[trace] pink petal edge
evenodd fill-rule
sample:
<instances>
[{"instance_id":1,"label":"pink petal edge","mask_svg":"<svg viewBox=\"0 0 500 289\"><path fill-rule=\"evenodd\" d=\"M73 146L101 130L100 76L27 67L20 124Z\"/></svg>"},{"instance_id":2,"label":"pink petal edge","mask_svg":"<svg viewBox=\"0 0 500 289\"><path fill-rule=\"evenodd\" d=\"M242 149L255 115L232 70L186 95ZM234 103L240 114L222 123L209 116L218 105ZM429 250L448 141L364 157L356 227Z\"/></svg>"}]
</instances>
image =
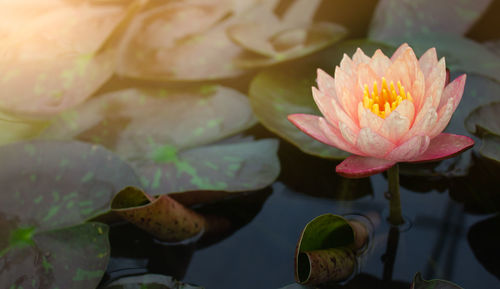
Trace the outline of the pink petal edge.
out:
<instances>
[{"instance_id":1,"label":"pink petal edge","mask_svg":"<svg viewBox=\"0 0 500 289\"><path fill-rule=\"evenodd\" d=\"M453 157L470 148L474 145L474 141L470 138L466 136L446 133L442 133L432 139L426 151L421 155L414 159L406 161L408 162L415 163L437 161Z\"/></svg>"},{"instance_id":2,"label":"pink petal edge","mask_svg":"<svg viewBox=\"0 0 500 289\"><path fill-rule=\"evenodd\" d=\"M370 176L384 171L388 169L393 166L396 162L388 160L352 155L347 158L341 163L336 167L336 172L340 175L344 177L351 178L361 178Z\"/></svg>"}]
</instances>

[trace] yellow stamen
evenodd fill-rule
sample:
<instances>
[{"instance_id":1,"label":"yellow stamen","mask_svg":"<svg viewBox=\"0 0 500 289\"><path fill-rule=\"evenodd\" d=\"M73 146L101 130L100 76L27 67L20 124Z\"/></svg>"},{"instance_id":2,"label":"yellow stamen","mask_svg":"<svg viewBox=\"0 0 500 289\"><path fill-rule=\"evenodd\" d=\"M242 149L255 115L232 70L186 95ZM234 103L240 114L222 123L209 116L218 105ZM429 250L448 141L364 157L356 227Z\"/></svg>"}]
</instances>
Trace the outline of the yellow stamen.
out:
<instances>
[{"instance_id":1,"label":"yellow stamen","mask_svg":"<svg viewBox=\"0 0 500 289\"><path fill-rule=\"evenodd\" d=\"M379 107L378 103L374 103L376 104L373 104L372 109L373 113L375 113L377 115L381 114L379 112Z\"/></svg>"},{"instance_id":2,"label":"yellow stamen","mask_svg":"<svg viewBox=\"0 0 500 289\"><path fill-rule=\"evenodd\" d=\"M382 118L386 118L389 114L397 108L402 101L407 99L412 102L413 102L410 92L406 92L403 86L399 80L396 85L392 81L388 84L386 79L382 76L380 91L379 90L378 82L376 81L373 82L373 88L371 94L367 84L364 85L363 94L363 98L362 103L365 108L370 109L373 113Z\"/></svg>"}]
</instances>

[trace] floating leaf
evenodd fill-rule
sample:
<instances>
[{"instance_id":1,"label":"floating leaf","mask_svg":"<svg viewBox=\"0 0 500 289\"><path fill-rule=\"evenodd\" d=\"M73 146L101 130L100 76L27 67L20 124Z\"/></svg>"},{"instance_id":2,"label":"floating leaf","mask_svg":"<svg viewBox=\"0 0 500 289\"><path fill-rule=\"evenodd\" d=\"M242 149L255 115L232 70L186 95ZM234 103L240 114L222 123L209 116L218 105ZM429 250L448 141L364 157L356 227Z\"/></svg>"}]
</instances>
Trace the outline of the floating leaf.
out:
<instances>
[{"instance_id":1,"label":"floating leaf","mask_svg":"<svg viewBox=\"0 0 500 289\"><path fill-rule=\"evenodd\" d=\"M272 183L279 173L279 164L276 154L278 144L276 140L262 140L256 141L245 139L227 143L213 143L213 142L247 128L255 123L255 119L245 96L234 90L218 86L202 86L197 88L178 90L180 89L129 89L102 95L69 112L62 114L46 132L43 137L59 139L73 137L81 140L103 144L131 162L142 177L142 187L150 193L161 194L172 192L196 190L211 190L244 191L262 188Z\"/></svg>"},{"instance_id":2,"label":"floating leaf","mask_svg":"<svg viewBox=\"0 0 500 289\"><path fill-rule=\"evenodd\" d=\"M202 233L206 226L205 219L200 215L191 210L184 207L176 201L166 195L164 195L154 198L148 195L141 190L134 187L127 187L118 193L113 200L111 204L112 211L128 221L164 241L175 242L181 241Z\"/></svg>"},{"instance_id":3,"label":"floating leaf","mask_svg":"<svg viewBox=\"0 0 500 289\"><path fill-rule=\"evenodd\" d=\"M500 102L496 102L485 105L479 107L472 111L466 118L465 123L467 130L472 133L480 136L486 133L500 135ZM499 100L500 100L500 96L497 96Z\"/></svg>"},{"instance_id":4,"label":"floating leaf","mask_svg":"<svg viewBox=\"0 0 500 289\"><path fill-rule=\"evenodd\" d=\"M303 230L298 242L295 257L295 278L298 283L303 284L319 284L331 281L338 281L346 279L353 273L356 262L355 250L363 246L366 242L368 238L368 233L366 227L357 221L348 221L342 217L331 214L324 214L310 221Z\"/></svg>"},{"instance_id":5,"label":"floating leaf","mask_svg":"<svg viewBox=\"0 0 500 289\"><path fill-rule=\"evenodd\" d=\"M75 109L61 114L47 130L44 134L45 138L66 139L74 137L83 140L101 144L127 157L140 155L155 154L155 150L164 145L170 145L180 150L205 144L218 140L247 128L254 124L255 120L247 99L244 95L235 90L219 86L206 85L193 88L177 89L125 89L100 95ZM156 152L156 157L160 158L160 152Z\"/></svg>"},{"instance_id":6,"label":"floating leaf","mask_svg":"<svg viewBox=\"0 0 500 289\"><path fill-rule=\"evenodd\" d=\"M294 113L301 113L320 114L313 100L311 86L315 85L316 73L317 68L321 68L333 74L333 68L340 63L343 53L352 54L357 47L362 47L367 54L373 52L378 48L384 48L384 45L369 41L359 40L347 42L330 49L323 51L312 57L264 70L253 79L249 89L250 101L255 113L260 122L270 130L294 144L307 153L322 157L339 159L344 158L349 154L323 144L305 135L287 120L288 115Z\"/></svg>"},{"instance_id":7,"label":"floating leaf","mask_svg":"<svg viewBox=\"0 0 500 289\"><path fill-rule=\"evenodd\" d=\"M466 33L471 26L475 23L487 8L492 0L462 1L444 0L440 1L424 0L417 1L405 0L380 0L376 9L371 25L369 34L371 38L379 40L390 40L401 35L408 39L416 35L427 35L437 32L448 34L462 35Z\"/></svg>"},{"instance_id":8,"label":"floating leaf","mask_svg":"<svg viewBox=\"0 0 500 289\"><path fill-rule=\"evenodd\" d=\"M81 103L111 77L114 69L114 52L110 50L99 51L100 48L127 14L132 5L99 5L70 1L53 1L43 4L38 1L25 1L21 3L11 4L4 1L0 6L3 20L5 13L7 19L16 19L11 25L0 26L0 33L5 44L0 59L0 95L0 108L18 113L39 116L51 115Z\"/></svg>"},{"instance_id":9,"label":"floating leaf","mask_svg":"<svg viewBox=\"0 0 500 289\"><path fill-rule=\"evenodd\" d=\"M107 234L108 229L107 225L96 223L87 223L61 229L51 230L40 230L34 227L23 225L12 219L8 222L16 225L18 229L3 231L8 234L2 236L2 240L10 235L8 247L0 246L0 256L2 260L0 267L0 287L5 288L67 288L82 289L95 288L104 274L109 258L109 246Z\"/></svg>"},{"instance_id":10,"label":"floating leaf","mask_svg":"<svg viewBox=\"0 0 500 289\"><path fill-rule=\"evenodd\" d=\"M235 66L232 61L244 51L226 36L226 30L237 18L237 8L232 6L232 1L226 1L193 3L194 1L178 1L169 3L141 13L132 21L120 44L117 68L118 74L141 79L174 80L193 80L214 79L238 76L246 71Z\"/></svg>"},{"instance_id":11,"label":"floating leaf","mask_svg":"<svg viewBox=\"0 0 500 289\"><path fill-rule=\"evenodd\" d=\"M298 26L279 32L270 39L271 43L274 47L280 47L283 51L277 52L271 57L265 57L253 55L248 55L240 57L235 63L240 67L248 68L267 66L302 57L315 52L329 46L345 37L347 33L346 29L341 26L331 23L316 23L305 26ZM242 34L246 33L238 31Z\"/></svg>"},{"instance_id":12,"label":"floating leaf","mask_svg":"<svg viewBox=\"0 0 500 289\"><path fill-rule=\"evenodd\" d=\"M201 287L191 285L174 280L172 277L163 275L155 274L146 274L137 276L125 277L115 281L103 288L106 289L204 289Z\"/></svg>"},{"instance_id":13,"label":"floating leaf","mask_svg":"<svg viewBox=\"0 0 500 289\"><path fill-rule=\"evenodd\" d=\"M23 140L27 140L33 138L37 136L45 129L48 124L48 121L33 120L21 118L6 114L0 112L0 131L2 132L0 136L0 145L6 144Z\"/></svg>"},{"instance_id":14,"label":"floating leaf","mask_svg":"<svg viewBox=\"0 0 500 289\"><path fill-rule=\"evenodd\" d=\"M448 281L435 279L427 281L422 278L421 273L417 272L414 277L413 281L410 288L413 289L463 289L457 285L453 283Z\"/></svg>"},{"instance_id":15,"label":"floating leaf","mask_svg":"<svg viewBox=\"0 0 500 289\"><path fill-rule=\"evenodd\" d=\"M101 147L78 142L58 142L35 141L8 145L0 147L0 181L6 194L0 194L0 254L5 261L0 264L0 288L7 288L24 286L24 288L38 287L42 288L95 288L104 273L109 255L106 225L91 223L78 225L90 217L106 209L113 195L122 187L128 185L137 185L139 182L133 170L119 158Z\"/></svg>"},{"instance_id":16,"label":"floating leaf","mask_svg":"<svg viewBox=\"0 0 500 289\"><path fill-rule=\"evenodd\" d=\"M465 123L467 130L472 133L481 137L481 145L479 151L482 156L500 162L500 119L499 115L500 109L500 102L496 102L481 106L472 111L466 118Z\"/></svg>"},{"instance_id":17,"label":"floating leaf","mask_svg":"<svg viewBox=\"0 0 500 289\"><path fill-rule=\"evenodd\" d=\"M500 163L500 136L496 135L488 135L490 134L483 136L481 146L479 150L480 154L484 157L498 162Z\"/></svg>"},{"instance_id":18,"label":"floating leaf","mask_svg":"<svg viewBox=\"0 0 500 289\"><path fill-rule=\"evenodd\" d=\"M245 55L236 61L238 65L246 68L270 65L303 56L326 47L346 36L346 29L336 24L324 22L320 23L313 23L313 16L321 1L315 0L295 0L281 18L273 13L279 1L263 2L252 7L241 16L243 22L230 26L227 31L228 35L235 43L256 54Z\"/></svg>"}]
</instances>

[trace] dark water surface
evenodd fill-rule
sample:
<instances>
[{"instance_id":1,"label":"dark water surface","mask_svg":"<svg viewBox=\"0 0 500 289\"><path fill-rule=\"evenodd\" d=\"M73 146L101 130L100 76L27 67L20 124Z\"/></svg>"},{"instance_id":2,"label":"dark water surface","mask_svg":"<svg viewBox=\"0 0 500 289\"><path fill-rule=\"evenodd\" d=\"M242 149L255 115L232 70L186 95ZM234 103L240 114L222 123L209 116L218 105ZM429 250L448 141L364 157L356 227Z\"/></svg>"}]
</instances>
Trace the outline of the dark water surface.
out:
<instances>
[{"instance_id":1,"label":"dark water surface","mask_svg":"<svg viewBox=\"0 0 500 289\"><path fill-rule=\"evenodd\" d=\"M189 283L200 285L208 289L241 288L280 288L294 282L293 275L294 250L301 231L310 219L327 212L341 215L362 214L371 220L374 230L367 250L360 258L356 274L341 288L408 288L415 272L421 272L425 279L447 279L465 288L500 288L500 252L498 245L500 240L498 215L485 213L485 207L479 204L493 205L494 197L480 202L468 201L464 204L450 198L449 189L461 185L461 181L442 181L432 183L425 178L403 177L401 192L403 214L409 222L390 234L390 227L386 219L388 212L388 202L384 196L387 186L387 180L382 173L359 181L347 181L335 175L334 170L336 163L308 156L287 144L282 143L281 154L286 153L291 158L282 158L283 169L280 179L272 185L272 189L260 191L243 197L231 207L225 204L226 210L250 215L257 213L248 223L223 240L197 249L192 245L180 246L163 253L146 249L159 248L149 239L140 244L122 244L124 239L119 237L127 234L127 230L115 237L111 234L112 248L123 247L126 255L140 251L139 255L150 255L151 260L143 256L131 263L127 258L114 258L110 266L110 272L119 268L128 270L114 272L115 276L133 273L155 272L173 275ZM353 195L362 196L355 200L342 201L338 199L350 199ZM411 187L422 192L412 191L404 187ZM112 255L116 255L117 249L112 249ZM440 191L431 188L440 186Z\"/></svg>"}]
</instances>

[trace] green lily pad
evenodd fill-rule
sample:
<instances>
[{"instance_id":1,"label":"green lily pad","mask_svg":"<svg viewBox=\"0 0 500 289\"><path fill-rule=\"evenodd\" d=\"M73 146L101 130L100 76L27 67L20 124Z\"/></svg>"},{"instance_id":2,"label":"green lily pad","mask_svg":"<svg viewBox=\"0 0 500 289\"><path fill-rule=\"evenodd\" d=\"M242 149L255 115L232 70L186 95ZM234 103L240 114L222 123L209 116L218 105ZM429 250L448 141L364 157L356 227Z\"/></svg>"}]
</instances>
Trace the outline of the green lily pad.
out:
<instances>
[{"instance_id":1,"label":"green lily pad","mask_svg":"<svg viewBox=\"0 0 500 289\"><path fill-rule=\"evenodd\" d=\"M448 281L435 279L427 281L428 280L424 280L419 272L417 272L414 277L413 281L410 288L413 289L463 289L457 285L453 283Z\"/></svg>"},{"instance_id":2,"label":"green lily pad","mask_svg":"<svg viewBox=\"0 0 500 289\"><path fill-rule=\"evenodd\" d=\"M262 188L272 183L279 173L279 162L276 154L278 144L276 140L255 140L243 139L227 143L213 143L216 141L247 128L256 122L246 97L235 90L218 86L202 86L189 89L131 89L118 91L99 96L71 111L64 113L54 121L53 125L47 129L43 137L59 139L74 138L104 145L129 161L137 170L142 180L142 187L150 193L159 194L183 191L206 190L246 191Z\"/></svg>"},{"instance_id":3,"label":"green lily pad","mask_svg":"<svg viewBox=\"0 0 500 289\"><path fill-rule=\"evenodd\" d=\"M122 278L113 282L103 289L203 289L203 287L199 287L174 280L172 277L164 275L154 274L148 274L144 275L127 277Z\"/></svg>"},{"instance_id":4,"label":"green lily pad","mask_svg":"<svg viewBox=\"0 0 500 289\"><path fill-rule=\"evenodd\" d=\"M332 281L338 281L346 279L354 272L356 261L356 255L355 250L364 246L368 238L367 229L360 223L356 221L348 221L342 217L331 214L324 214L314 219L306 225L302 232L298 242L295 257L295 278L298 283L303 284L319 284Z\"/></svg>"},{"instance_id":5,"label":"green lily pad","mask_svg":"<svg viewBox=\"0 0 500 289\"><path fill-rule=\"evenodd\" d=\"M119 158L101 147L78 142L60 142L35 141L8 145L0 147L0 181L6 193L0 196L0 256L5 262L0 263L0 288L20 287L29 288L95 288L104 273L109 258L109 248L106 225L95 223L80 224L92 216L106 210L113 195L122 187L128 185L136 185L140 182L132 169Z\"/></svg>"},{"instance_id":6,"label":"green lily pad","mask_svg":"<svg viewBox=\"0 0 500 289\"><path fill-rule=\"evenodd\" d=\"M182 241L200 234L204 230L206 226L204 217L185 207L166 195L164 195L154 198L148 195L140 189L133 187L127 187L121 191L116 195L111 203L111 208L113 212L129 222L150 233L162 241L175 242Z\"/></svg>"},{"instance_id":7,"label":"green lily pad","mask_svg":"<svg viewBox=\"0 0 500 289\"><path fill-rule=\"evenodd\" d=\"M500 136L496 135L491 135L489 134L484 136L481 140L482 142L479 151L482 156L491 160L493 160L500 163Z\"/></svg>"},{"instance_id":8,"label":"green lily pad","mask_svg":"<svg viewBox=\"0 0 500 289\"><path fill-rule=\"evenodd\" d=\"M105 271L109 258L109 245L107 233L108 229L107 225L98 223L87 223L61 229L40 231L34 227L19 227L14 230L10 231L9 246L4 248L0 253L2 261L0 265L0 287L5 288L69 288L82 289L95 288L99 283ZM20 225L16 220L10 220L14 226Z\"/></svg>"},{"instance_id":9,"label":"green lily pad","mask_svg":"<svg viewBox=\"0 0 500 289\"><path fill-rule=\"evenodd\" d=\"M496 102L485 105L479 107L473 110L466 118L465 123L467 130L472 133L480 136L484 134L489 134L500 135L500 102ZM500 96L498 96L499 101L500 100Z\"/></svg>"},{"instance_id":10,"label":"green lily pad","mask_svg":"<svg viewBox=\"0 0 500 289\"><path fill-rule=\"evenodd\" d=\"M114 52L110 50L99 50L125 17L133 5L101 5L71 1L52 1L47 3L25 2L13 4L1 3L0 10L10 19L14 19L10 25L0 26L0 33L5 44L0 61L0 93L2 97L0 101L0 108L17 113L39 116L49 116L82 103L105 82L112 76L114 68Z\"/></svg>"},{"instance_id":11,"label":"green lily pad","mask_svg":"<svg viewBox=\"0 0 500 289\"><path fill-rule=\"evenodd\" d=\"M145 162L130 160L141 176L142 186L155 193L162 193L199 190L214 190L230 192L249 191L263 188L271 184L278 177L280 170L280 164L277 156L278 146L278 141L274 139L265 139L261 140L247 140L228 144L218 143L182 151L178 150L168 145L158 148L158 154Z\"/></svg>"},{"instance_id":12,"label":"green lily pad","mask_svg":"<svg viewBox=\"0 0 500 289\"><path fill-rule=\"evenodd\" d=\"M466 33L471 26L478 20L491 2L491 0L465 1L461 1L445 0L441 1L423 0L417 1L381 0L378 4L370 26L370 30L369 34L371 38L381 40L389 40L395 37L402 36L408 39L416 35L427 35L437 32L448 34L462 35Z\"/></svg>"},{"instance_id":13,"label":"green lily pad","mask_svg":"<svg viewBox=\"0 0 500 289\"><path fill-rule=\"evenodd\" d=\"M465 123L467 130L472 133L481 137L481 144L479 151L482 156L495 161L500 162L500 120L499 116L500 108L500 102L495 102L489 104L483 105L472 111L466 118Z\"/></svg>"},{"instance_id":14,"label":"green lily pad","mask_svg":"<svg viewBox=\"0 0 500 289\"><path fill-rule=\"evenodd\" d=\"M226 34L226 29L235 22L238 17L238 8L230 1L223 1L199 3L177 1L168 3L142 12L135 17L128 28L120 44L117 69L118 74L141 79L170 80L195 80L214 79L234 77L242 74L246 71L233 65L233 60L243 52L242 48L232 42Z\"/></svg>"},{"instance_id":15,"label":"green lily pad","mask_svg":"<svg viewBox=\"0 0 500 289\"><path fill-rule=\"evenodd\" d=\"M321 115L312 97L311 87L315 86L316 72L317 68L321 68L328 72L333 74L334 67L339 64L344 53L351 55L357 47L361 47L366 53L371 53L380 48L384 49L386 53L392 52L390 47L366 40L348 41L310 57L290 63L267 69L257 75L251 83L249 92L251 104L258 119L268 129L294 144L304 152L321 157L339 159L345 158L348 154L335 148L322 144L303 133L287 120L287 115L295 113L304 113Z\"/></svg>"}]
</instances>

